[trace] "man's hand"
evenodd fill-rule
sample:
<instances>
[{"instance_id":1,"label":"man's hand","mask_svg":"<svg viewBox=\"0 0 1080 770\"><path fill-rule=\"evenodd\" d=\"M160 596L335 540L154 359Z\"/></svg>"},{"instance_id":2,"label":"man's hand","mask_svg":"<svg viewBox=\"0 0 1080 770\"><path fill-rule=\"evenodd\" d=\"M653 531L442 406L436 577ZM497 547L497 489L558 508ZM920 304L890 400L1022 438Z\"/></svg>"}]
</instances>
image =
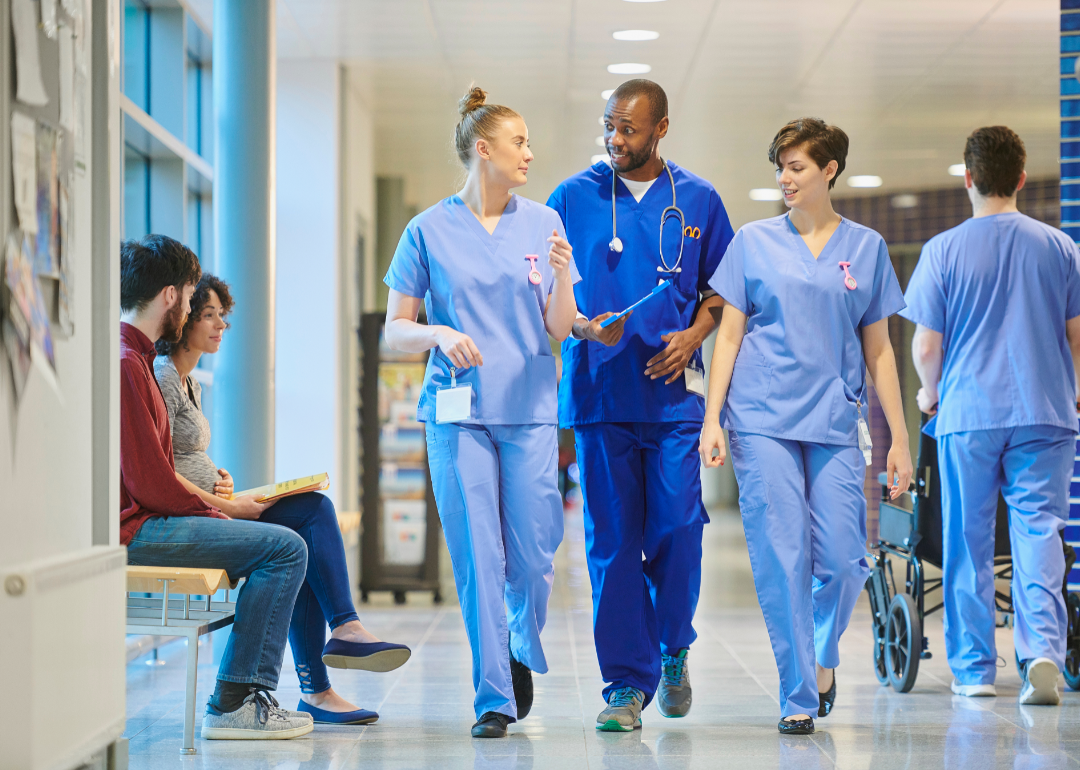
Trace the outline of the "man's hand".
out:
<instances>
[{"instance_id":1,"label":"man's hand","mask_svg":"<svg viewBox=\"0 0 1080 770\"><path fill-rule=\"evenodd\" d=\"M598 342L606 346L614 346L620 341L624 331L625 322L634 313L631 312L606 328L602 328L600 323L616 314L612 312L603 313L588 321L578 318L574 325L578 335L589 341Z\"/></svg>"},{"instance_id":2,"label":"man's hand","mask_svg":"<svg viewBox=\"0 0 1080 770\"><path fill-rule=\"evenodd\" d=\"M920 388L917 393L916 399L918 408L923 412L931 416L937 414L938 398L938 393L929 393L926 388Z\"/></svg>"},{"instance_id":3,"label":"man's hand","mask_svg":"<svg viewBox=\"0 0 1080 770\"><path fill-rule=\"evenodd\" d=\"M222 478L214 484L214 493L216 496L227 500L231 498L234 491L234 483L230 474L224 469L218 469L218 473Z\"/></svg>"},{"instance_id":4,"label":"man's hand","mask_svg":"<svg viewBox=\"0 0 1080 770\"><path fill-rule=\"evenodd\" d=\"M698 349L702 343L697 334L691 329L662 335L661 340L668 343L666 348L647 362L647 368L644 373L654 380L658 378L670 375L664 384L670 384L681 376L694 351Z\"/></svg>"},{"instance_id":5,"label":"man's hand","mask_svg":"<svg viewBox=\"0 0 1080 770\"><path fill-rule=\"evenodd\" d=\"M233 519L257 520L264 511L275 504L276 500L265 503L256 502L256 498L251 495L244 495L222 504L221 511Z\"/></svg>"}]
</instances>

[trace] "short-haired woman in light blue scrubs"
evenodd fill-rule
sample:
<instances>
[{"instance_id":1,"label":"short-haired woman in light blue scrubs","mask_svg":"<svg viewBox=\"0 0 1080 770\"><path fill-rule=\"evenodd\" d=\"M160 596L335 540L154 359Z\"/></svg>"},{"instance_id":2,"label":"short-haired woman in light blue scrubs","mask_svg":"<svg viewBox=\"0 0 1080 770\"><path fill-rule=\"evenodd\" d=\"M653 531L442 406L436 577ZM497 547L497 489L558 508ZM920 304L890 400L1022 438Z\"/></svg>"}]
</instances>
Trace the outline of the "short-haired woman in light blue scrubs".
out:
<instances>
[{"instance_id":1,"label":"short-haired woman in light blue scrubs","mask_svg":"<svg viewBox=\"0 0 1080 770\"><path fill-rule=\"evenodd\" d=\"M868 411L865 372L872 378L893 438L886 465L893 499L907 489L912 469L895 360L888 333L888 317L905 306L884 240L878 233L838 216L831 205L830 190L845 166L849 138L838 128L810 118L789 122L775 137L768 153L789 211L781 216L749 223L739 230L709 284L726 302L715 346L700 451L706 466L722 465L727 455L720 420L728 431L745 532L757 591L780 676L781 733L805 734L814 732L813 716L827 716L835 702L838 643L869 573L866 561L866 500L863 488L870 450L861 437Z\"/></svg>"},{"instance_id":2,"label":"short-haired woman in light blue scrubs","mask_svg":"<svg viewBox=\"0 0 1080 770\"><path fill-rule=\"evenodd\" d=\"M417 416L426 426L428 457L436 501L452 561L461 608L472 651L476 717L472 737L504 737L508 724L525 717L532 705L532 672L547 673L547 664L540 641L553 579L553 557L563 535L562 503L557 481L557 376L548 334L560 341L569 335L577 313L572 285L580 279L559 216L551 208L510 193L524 184L531 160L527 127L519 114L507 107L485 104L485 92L473 87L459 103L461 118L455 132L455 149L469 173L463 189L415 217L404 231L385 279L389 292L385 340L394 349L415 352L431 350ZM422 299L428 324L416 323Z\"/></svg>"}]
</instances>

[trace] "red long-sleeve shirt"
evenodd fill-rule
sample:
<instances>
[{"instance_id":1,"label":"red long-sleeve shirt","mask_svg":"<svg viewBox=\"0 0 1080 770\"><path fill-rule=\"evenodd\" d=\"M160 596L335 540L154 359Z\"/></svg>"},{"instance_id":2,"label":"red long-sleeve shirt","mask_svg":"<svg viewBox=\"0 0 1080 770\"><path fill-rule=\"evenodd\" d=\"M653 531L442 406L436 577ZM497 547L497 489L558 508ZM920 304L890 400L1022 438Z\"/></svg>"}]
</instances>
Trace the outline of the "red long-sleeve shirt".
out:
<instances>
[{"instance_id":1,"label":"red long-sleeve shirt","mask_svg":"<svg viewBox=\"0 0 1080 770\"><path fill-rule=\"evenodd\" d=\"M200 516L227 518L220 511L186 490L176 477L168 412L153 372L154 345L145 334L132 325L122 322L120 333L120 417L121 513L120 542L126 546L148 518L156 516Z\"/></svg>"}]
</instances>

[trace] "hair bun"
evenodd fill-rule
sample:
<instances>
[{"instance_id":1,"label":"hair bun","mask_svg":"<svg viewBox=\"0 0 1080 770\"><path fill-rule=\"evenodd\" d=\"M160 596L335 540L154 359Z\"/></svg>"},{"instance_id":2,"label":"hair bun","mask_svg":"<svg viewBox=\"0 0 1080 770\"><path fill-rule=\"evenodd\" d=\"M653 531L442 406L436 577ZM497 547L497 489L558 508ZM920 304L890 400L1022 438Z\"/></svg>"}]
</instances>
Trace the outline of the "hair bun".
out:
<instances>
[{"instance_id":1,"label":"hair bun","mask_svg":"<svg viewBox=\"0 0 1080 770\"><path fill-rule=\"evenodd\" d=\"M478 87L474 86L459 100L459 112L462 117L479 108L485 105L486 101L487 93Z\"/></svg>"}]
</instances>

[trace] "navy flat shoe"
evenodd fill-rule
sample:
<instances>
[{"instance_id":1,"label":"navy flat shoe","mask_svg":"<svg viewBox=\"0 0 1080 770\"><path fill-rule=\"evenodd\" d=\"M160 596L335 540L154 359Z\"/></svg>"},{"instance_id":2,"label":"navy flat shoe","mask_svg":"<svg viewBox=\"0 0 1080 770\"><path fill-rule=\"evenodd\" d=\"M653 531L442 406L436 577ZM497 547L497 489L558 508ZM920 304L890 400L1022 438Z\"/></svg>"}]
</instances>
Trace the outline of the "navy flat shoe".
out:
<instances>
[{"instance_id":1,"label":"navy flat shoe","mask_svg":"<svg viewBox=\"0 0 1080 770\"><path fill-rule=\"evenodd\" d=\"M354 669L381 672L391 671L400 667L411 657L411 650L407 646L386 642L364 643L349 642L331 638L324 647L322 661L328 667L343 669Z\"/></svg>"},{"instance_id":2,"label":"navy flat shoe","mask_svg":"<svg viewBox=\"0 0 1080 770\"><path fill-rule=\"evenodd\" d=\"M801 720L792 720L782 719L778 724L778 731L783 734L802 735L814 734L815 728L813 718Z\"/></svg>"},{"instance_id":3,"label":"navy flat shoe","mask_svg":"<svg viewBox=\"0 0 1080 770\"><path fill-rule=\"evenodd\" d=\"M379 719L379 715L375 712L363 709L359 709L349 712L335 712L324 710L300 700L298 708L299 712L310 714L315 723L345 725L365 725L374 723Z\"/></svg>"}]
</instances>

